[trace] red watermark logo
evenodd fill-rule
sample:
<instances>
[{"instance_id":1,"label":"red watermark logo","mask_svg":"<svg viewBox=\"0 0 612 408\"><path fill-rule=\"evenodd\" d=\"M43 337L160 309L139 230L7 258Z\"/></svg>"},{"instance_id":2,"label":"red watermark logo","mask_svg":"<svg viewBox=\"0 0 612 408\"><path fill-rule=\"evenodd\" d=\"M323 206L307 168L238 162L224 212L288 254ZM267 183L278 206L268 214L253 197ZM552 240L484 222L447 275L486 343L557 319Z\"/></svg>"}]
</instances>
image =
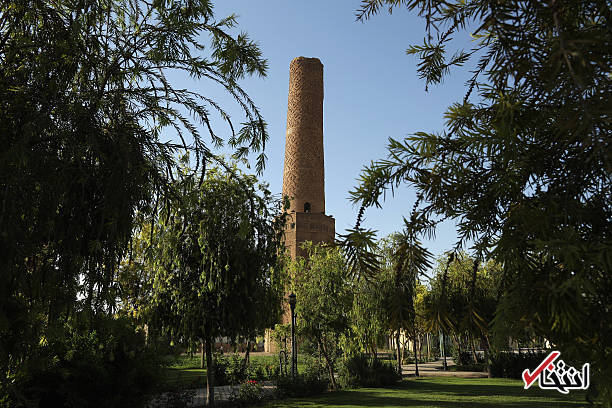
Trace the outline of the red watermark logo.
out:
<instances>
[{"instance_id":1,"label":"red watermark logo","mask_svg":"<svg viewBox=\"0 0 612 408\"><path fill-rule=\"evenodd\" d=\"M558 351L552 351L532 373L527 368L523 371L522 376L524 383L524 389L528 389L538 378L538 384L541 389L555 389L562 393L567 394L570 390L585 389L589 388L589 363L583 364L581 372L573 367L568 365L562 360L555 362L559 357L561 353Z\"/></svg>"}]
</instances>

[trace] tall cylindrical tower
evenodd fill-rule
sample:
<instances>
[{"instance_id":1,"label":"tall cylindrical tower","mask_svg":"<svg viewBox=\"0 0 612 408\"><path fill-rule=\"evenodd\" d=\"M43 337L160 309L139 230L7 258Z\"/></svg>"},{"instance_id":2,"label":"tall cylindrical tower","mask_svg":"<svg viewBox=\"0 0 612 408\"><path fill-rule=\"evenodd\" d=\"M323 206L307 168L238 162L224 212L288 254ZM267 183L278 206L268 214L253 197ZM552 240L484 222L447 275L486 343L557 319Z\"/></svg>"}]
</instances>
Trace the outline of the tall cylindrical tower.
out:
<instances>
[{"instance_id":1,"label":"tall cylindrical tower","mask_svg":"<svg viewBox=\"0 0 612 408\"><path fill-rule=\"evenodd\" d=\"M323 64L316 58L297 57L290 63L290 75L283 182L283 195L288 196L291 201L288 218L284 233L284 243L289 255L294 259L308 255L301 245L307 241L315 243L332 242L335 236L335 218L325 214L323 124ZM276 352L271 339L271 331L266 331L266 352ZM291 316L287 307L282 319L284 323L288 323Z\"/></svg>"},{"instance_id":2,"label":"tall cylindrical tower","mask_svg":"<svg viewBox=\"0 0 612 408\"><path fill-rule=\"evenodd\" d=\"M283 195L289 196L292 201L290 210L298 212L325 213L324 170L323 135L323 65L318 58L297 57L290 63L290 76L287 119L286 142L283 181Z\"/></svg>"}]
</instances>

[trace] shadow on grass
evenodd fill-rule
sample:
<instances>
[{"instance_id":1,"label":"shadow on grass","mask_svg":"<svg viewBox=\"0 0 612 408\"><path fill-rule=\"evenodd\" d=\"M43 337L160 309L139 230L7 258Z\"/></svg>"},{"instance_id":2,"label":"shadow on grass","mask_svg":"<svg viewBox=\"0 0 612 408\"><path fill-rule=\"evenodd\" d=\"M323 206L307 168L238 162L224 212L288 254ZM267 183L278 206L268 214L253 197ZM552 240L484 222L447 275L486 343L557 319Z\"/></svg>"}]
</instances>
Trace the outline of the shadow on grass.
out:
<instances>
[{"instance_id":1,"label":"shadow on grass","mask_svg":"<svg viewBox=\"0 0 612 408\"><path fill-rule=\"evenodd\" d=\"M546 391L534 387L525 391L520 383L502 379L463 379L459 380L454 378L430 380L426 378L412 378L411 380L405 381L398 387L393 389L403 389L414 392L438 394L449 394L459 396L467 396L471 397L488 396L525 397L551 398L560 397L561 394L554 391Z\"/></svg>"},{"instance_id":2,"label":"shadow on grass","mask_svg":"<svg viewBox=\"0 0 612 408\"><path fill-rule=\"evenodd\" d=\"M362 389L333 392L296 404L290 403L277 405L281 407L297 406L304 407L344 406L357 407L412 407L445 408L470 407L479 408L508 408L529 407L534 408L557 407L592 407L584 400L584 392L566 396L552 391L548 392L540 389L534 389L524 390L518 382L503 384L504 380L483 381L471 384L464 379L460 381L454 380L429 380L425 378L405 381L393 388Z\"/></svg>"},{"instance_id":3,"label":"shadow on grass","mask_svg":"<svg viewBox=\"0 0 612 408\"><path fill-rule=\"evenodd\" d=\"M445 408L470 407L477 408L507 408L528 407L535 408L558 407L587 407L586 402L574 401L552 401L548 400L535 401L527 400L509 402L507 401L458 401L447 401L425 400L418 398L384 395L376 393L361 392L358 399L348 399L342 396L342 392L338 392L339 395L332 398L327 398L323 404L314 406L349 406L353 407L357 406L362 407L412 407Z\"/></svg>"}]
</instances>

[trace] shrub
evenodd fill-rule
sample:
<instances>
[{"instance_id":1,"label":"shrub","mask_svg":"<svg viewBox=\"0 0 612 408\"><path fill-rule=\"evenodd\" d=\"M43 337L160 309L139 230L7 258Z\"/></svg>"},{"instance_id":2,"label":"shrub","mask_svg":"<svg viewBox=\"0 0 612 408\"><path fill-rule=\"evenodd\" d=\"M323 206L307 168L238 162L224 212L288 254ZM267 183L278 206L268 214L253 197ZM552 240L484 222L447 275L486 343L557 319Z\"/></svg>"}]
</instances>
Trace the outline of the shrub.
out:
<instances>
[{"instance_id":1,"label":"shrub","mask_svg":"<svg viewBox=\"0 0 612 408\"><path fill-rule=\"evenodd\" d=\"M226 385L229 383L227 377L227 368L229 364L229 359L221 354L216 354L214 358L214 381L215 385Z\"/></svg>"},{"instance_id":2,"label":"shrub","mask_svg":"<svg viewBox=\"0 0 612 408\"><path fill-rule=\"evenodd\" d=\"M253 380L249 380L240 386L237 392L235 390L230 396L230 400L236 405L249 405L257 403L262 401L265 397L262 385L258 382Z\"/></svg>"},{"instance_id":3,"label":"shrub","mask_svg":"<svg viewBox=\"0 0 612 408\"><path fill-rule=\"evenodd\" d=\"M279 376L277 383L277 391L281 397L304 397L321 393L327 390L329 382L324 368L316 359L306 359L303 371L294 379L290 376Z\"/></svg>"},{"instance_id":4,"label":"shrub","mask_svg":"<svg viewBox=\"0 0 612 408\"><path fill-rule=\"evenodd\" d=\"M226 375L227 384L236 385L244 383L247 379L247 366L242 358L236 354L232 354L227 360Z\"/></svg>"},{"instance_id":5,"label":"shrub","mask_svg":"<svg viewBox=\"0 0 612 408\"><path fill-rule=\"evenodd\" d=\"M367 387L375 387L386 386L394 384L401 379L394 366L383 362L377 359L371 359L361 353L346 359L340 369L339 378L339 382L341 386L346 388Z\"/></svg>"},{"instance_id":6,"label":"shrub","mask_svg":"<svg viewBox=\"0 0 612 408\"><path fill-rule=\"evenodd\" d=\"M278 363L273 363L271 364L267 364L264 366L265 374L265 379L268 380L275 380L279 378L280 376L280 367Z\"/></svg>"},{"instance_id":7,"label":"shrub","mask_svg":"<svg viewBox=\"0 0 612 408\"><path fill-rule=\"evenodd\" d=\"M509 352L501 352L490 356L490 370L492 377L499 377L520 379L524 369L532 369L538 366L546 356L547 352L530 352L518 354Z\"/></svg>"},{"instance_id":8,"label":"shrub","mask_svg":"<svg viewBox=\"0 0 612 408\"><path fill-rule=\"evenodd\" d=\"M228 356L221 354L217 354L215 357L215 385L236 385L244 383L248 378L262 380L265 378L256 378L250 377L249 373L253 373L253 369L250 369L251 364L244 364L244 360L239 355L235 354Z\"/></svg>"},{"instance_id":9,"label":"shrub","mask_svg":"<svg viewBox=\"0 0 612 408\"><path fill-rule=\"evenodd\" d=\"M40 366L30 368L21 386L24 395L29 395L40 401L39 406L96 408L94 407L140 407L146 404L159 381L160 360L149 350L145 347L144 334L127 318L101 317L89 330L67 322L63 336L50 339L48 344L40 350L37 356Z\"/></svg>"},{"instance_id":10,"label":"shrub","mask_svg":"<svg viewBox=\"0 0 612 408\"><path fill-rule=\"evenodd\" d=\"M455 349L452 356L453 360L457 365L461 366L465 366L485 363L485 358L477 353L477 363L474 363L473 355L471 351L462 351L459 353L458 349Z\"/></svg>"},{"instance_id":11,"label":"shrub","mask_svg":"<svg viewBox=\"0 0 612 408\"><path fill-rule=\"evenodd\" d=\"M281 376L277 381L277 390L281 397L305 397L322 393L328 389L328 382L327 378L317 378L307 377L302 374L298 374L294 380L291 376Z\"/></svg>"},{"instance_id":12,"label":"shrub","mask_svg":"<svg viewBox=\"0 0 612 408\"><path fill-rule=\"evenodd\" d=\"M250 380L262 381L267 380L266 375L265 369L265 365L263 364L252 361L250 361L247 367L247 378Z\"/></svg>"},{"instance_id":13,"label":"shrub","mask_svg":"<svg viewBox=\"0 0 612 408\"><path fill-rule=\"evenodd\" d=\"M279 376L279 366L277 362L259 362L251 360L248 364L244 365L244 360L239 356L235 354L231 356L227 356L220 354L215 356L215 385L236 385L244 383L247 379L259 381L276 380Z\"/></svg>"},{"instance_id":14,"label":"shrub","mask_svg":"<svg viewBox=\"0 0 612 408\"><path fill-rule=\"evenodd\" d=\"M247 368L247 378L250 380L264 381L271 380L276 380L278 377L280 372L278 363L273 363L259 362L251 360Z\"/></svg>"}]
</instances>

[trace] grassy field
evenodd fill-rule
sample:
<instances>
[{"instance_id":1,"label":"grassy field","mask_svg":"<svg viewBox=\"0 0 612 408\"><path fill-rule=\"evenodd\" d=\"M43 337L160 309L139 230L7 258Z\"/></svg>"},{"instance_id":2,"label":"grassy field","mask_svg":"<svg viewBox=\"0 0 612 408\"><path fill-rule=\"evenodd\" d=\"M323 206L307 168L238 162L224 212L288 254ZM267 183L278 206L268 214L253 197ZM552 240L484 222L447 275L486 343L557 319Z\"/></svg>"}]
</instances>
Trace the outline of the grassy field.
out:
<instances>
[{"instance_id":1,"label":"grassy field","mask_svg":"<svg viewBox=\"0 0 612 408\"><path fill-rule=\"evenodd\" d=\"M310 408L327 407L347 408L376 407L453 408L460 407L483 408L516 408L520 407L537 408L560 407L580 407L587 406L584 397L584 392L573 392L566 396L555 391L546 391L533 387L528 390L524 390L521 381L505 379L470 379L458 378L431 377L427 378L414 378L403 381L400 385L390 388L368 388L325 393L321 396L304 399L289 399L270 403L265 407L273 408L306 407Z\"/></svg>"}]
</instances>

